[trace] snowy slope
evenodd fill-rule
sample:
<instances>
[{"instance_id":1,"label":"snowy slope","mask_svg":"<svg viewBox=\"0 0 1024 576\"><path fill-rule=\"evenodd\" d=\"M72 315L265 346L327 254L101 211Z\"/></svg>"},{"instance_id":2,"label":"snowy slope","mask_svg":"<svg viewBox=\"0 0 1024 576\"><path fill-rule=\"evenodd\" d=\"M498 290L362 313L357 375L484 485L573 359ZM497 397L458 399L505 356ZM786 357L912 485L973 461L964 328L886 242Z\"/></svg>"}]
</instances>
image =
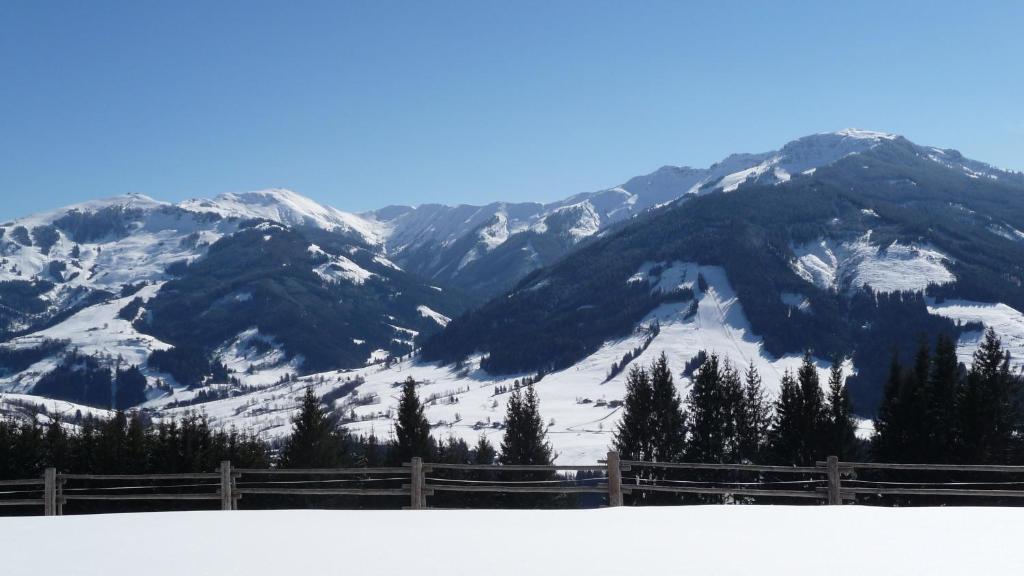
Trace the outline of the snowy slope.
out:
<instances>
[{"instance_id":1,"label":"snowy slope","mask_svg":"<svg viewBox=\"0 0 1024 576\"><path fill-rule=\"evenodd\" d=\"M1004 304L990 304L957 299L931 304L928 308L930 313L950 318L963 323L980 323L987 328L993 328L1001 338L1004 348L1010 352L1012 365L1019 370L1024 364L1024 313ZM982 341L983 331L964 333L959 340L957 350L959 361L969 366L973 355Z\"/></svg>"},{"instance_id":2,"label":"snowy slope","mask_svg":"<svg viewBox=\"0 0 1024 576\"><path fill-rule=\"evenodd\" d=\"M813 135L790 142L780 150L757 154L734 154L708 168L665 166L649 174L633 178L618 186L598 191L579 194L544 205L532 203L511 204L497 203L478 207L462 205L453 207L431 204L415 207L390 207L363 215L366 219L375 221L387 233L390 252L400 252L427 242L437 242L445 247L497 217L502 221L501 229L512 234L527 230L546 232L545 219L558 212L583 206L585 210L577 210L578 224L566 227L575 238L590 236L606 225L629 218L651 208L671 202L684 196L719 191L731 192L747 182L776 183L788 181L791 176L830 164L848 155L869 150L881 142L898 138L891 134L846 128L837 132ZM497 235L488 232L489 248L508 239L509 234Z\"/></svg>"},{"instance_id":3,"label":"snowy slope","mask_svg":"<svg viewBox=\"0 0 1024 576\"><path fill-rule=\"evenodd\" d=\"M368 243L372 245L381 244L387 232L378 225L359 216L319 204L311 199L286 189L270 189L261 191L222 194L211 200L195 199L183 202L178 206L189 211L214 213L224 217L231 217L243 219L264 219L273 221L289 226L303 226L319 228L330 231L345 231L357 233Z\"/></svg>"},{"instance_id":4,"label":"snowy slope","mask_svg":"<svg viewBox=\"0 0 1024 576\"><path fill-rule=\"evenodd\" d=\"M820 239L815 242L793 247L795 258L791 264L794 272L807 281L825 290L842 290L867 286L878 292L922 291L931 284L940 285L955 282L955 277L946 266L952 259L933 247L893 242L886 246L875 245L871 240L872 231L868 230L864 235L852 241L840 242L830 239Z\"/></svg>"},{"instance_id":5,"label":"snowy slope","mask_svg":"<svg viewBox=\"0 0 1024 576\"><path fill-rule=\"evenodd\" d=\"M285 189L226 195L210 201L193 200L174 205L135 194L72 205L0 224L0 344L6 349L29 349L51 340L61 341L83 354L99 357L104 365L140 365L152 385L158 379L174 384L173 379L145 368L150 352L170 348L168 344L138 331L132 321L148 322L145 303L159 294L167 282L181 277L183 266L206 258L211 245L239 234L244 220L260 219L269 220L256 226L265 241L298 227L311 228L327 249L309 243L310 270L326 285L349 284L359 291L371 278L379 284L398 282L394 296L414 293L411 279L385 255L381 246L384 231L359 217L329 208ZM217 355L240 374L239 379L249 385L270 385L287 373L301 372L302 356L283 358L280 345L255 353L250 336L244 333L218 346ZM56 354L13 372L0 365L0 391L28 393L39 379L58 365L62 355ZM404 318L425 318L429 325L443 326L454 312L430 297L418 302L421 310ZM240 305L253 298L251 290L225 294L222 304ZM118 317L125 306L143 304L131 319ZM383 361L388 353L366 351L366 360ZM378 322L386 326L398 322L389 314L382 314Z\"/></svg>"},{"instance_id":6,"label":"snowy slope","mask_svg":"<svg viewBox=\"0 0 1024 576\"><path fill-rule=\"evenodd\" d=\"M167 375L148 371L144 367L151 351L169 349L169 345L151 336L138 332L131 322L118 317L118 312L136 298L147 300L158 292L162 284L148 285L132 296L116 299L86 308L55 326L9 341L8 346L15 349L35 346L46 340L64 340L83 355L104 357L116 361L121 361L127 366L140 366L152 385L157 378L168 379ZM48 358L15 375L0 378L0 389L16 392L29 392L42 375L56 367L56 358Z\"/></svg>"},{"instance_id":7,"label":"snowy slope","mask_svg":"<svg viewBox=\"0 0 1024 576\"><path fill-rule=\"evenodd\" d=\"M108 576L135 575L142 566L148 576L214 575L277 576L287 574L436 575L457 576L511 576L576 573L597 576L631 574L691 574L725 576L810 576L824 573L841 576L926 574L930 576L1011 576L1024 572L1024 520L1018 508L891 508L848 506L687 506L572 510L285 511L189 512L10 518L0 519L0 550L6 576L35 576L42 573Z\"/></svg>"},{"instance_id":8,"label":"snowy slope","mask_svg":"<svg viewBox=\"0 0 1024 576\"><path fill-rule=\"evenodd\" d=\"M495 395L495 386L511 387L519 375L496 377L478 369L478 357L461 369L409 360L388 367L374 366L355 371L314 374L293 382L273 385L257 392L204 404L201 408L218 425L236 427L276 438L290 433L290 420L306 387L311 386L322 395L357 378L366 380L352 394L336 402L335 407L345 416L355 415L356 421L346 425L353 432L386 438L391 434L399 393L398 384L411 376L419 383L418 392L427 405L425 414L433 426L432 434L439 439L452 436L474 442L480 434L489 435L495 444L499 443L508 393ZM765 354L761 340L751 329L738 300L722 268L686 263L663 266L659 278L647 277L650 264L641 271L654 290L695 289L698 300L695 315L689 315L690 302L663 305L644 318L638 329L657 321L661 331L634 362L647 366L664 351L675 374L681 372L684 364L701 351L716 352L742 369L753 361L770 392L774 392L784 371L797 369L802 359L795 355L775 359ZM648 338L640 331L630 337L612 341L570 368L546 375L536 386L549 435L559 463L593 462L606 452L621 411L609 404L624 397L626 371L607 379L611 365ZM183 398L178 391L175 396L148 403L154 409ZM696 285L698 273L705 278L708 291L701 293ZM823 384L827 379L827 362L821 360L818 365ZM687 380L676 382L682 394L686 394ZM163 412L172 416L186 410L180 408Z\"/></svg>"},{"instance_id":9,"label":"snowy slope","mask_svg":"<svg viewBox=\"0 0 1024 576\"><path fill-rule=\"evenodd\" d=\"M596 235L608 226L684 198L716 192L731 192L747 184L780 184L851 155L868 151L883 143L895 141L901 137L881 132L848 129L836 132L812 135L790 142L779 150L754 154L734 154L707 168L665 166L649 174L635 177L622 184L602 190L577 194L548 204L499 202L481 206L427 204L419 207L391 206L361 215L385 235L387 251L400 264L425 277L449 281L472 293L478 289L483 297L492 297L512 286L514 281L503 281L492 287L493 275L483 272L483 279L467 266L477 262L477 270L492 270L486 262L494 261L494 268L523 270L522 275L555 261L582 240ZM559 239L560 249L540 254L530 242L512 243L515 255L495 249L527 234ZM935 155L934 149L927 149L928 154Z\"/></svg>"},{"instance_id":10,"label":"snowy slope","mask_svg":"<svg viewBox=\"0 0 1024 576\"><path fill-rule=\"evenodd\" d=\"M164 271L169 264L198 257L206 246L236 229L236 224L181 210L169 204L156 201L141 195L131 195L69 206L54 211L34 215L4 223L2 227L10 231L22 227L30 231L49 226L70 213L94 214L105 209L117 208L137 212L138 216L132 216L123 234L102 236L78 242L65 230L56 230L57 240L46 250L35 242L27 247L15 241L9 233L0 238L0 280L28 280L36 277L55 281L66 287L85 287L91 289L116 289L127 283L165 279ZM61 277L56 277L49 268L51 262L63 262L67 268Z\"/></svg>"}]
</instances>

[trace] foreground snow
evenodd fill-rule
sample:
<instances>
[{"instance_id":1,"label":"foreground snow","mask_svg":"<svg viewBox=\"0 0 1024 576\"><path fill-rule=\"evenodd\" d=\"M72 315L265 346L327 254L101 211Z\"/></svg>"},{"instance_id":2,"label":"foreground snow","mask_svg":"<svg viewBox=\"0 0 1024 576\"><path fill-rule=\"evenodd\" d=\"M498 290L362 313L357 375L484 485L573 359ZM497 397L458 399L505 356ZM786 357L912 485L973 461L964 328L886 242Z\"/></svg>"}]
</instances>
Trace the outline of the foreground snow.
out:
<instances>
[{"instance_id":1,"label":"foreground snow","mask_svg":"<svg viewBox=\"0 0 1024 576\"><path fill-rule=\"evenodd\" d=\"M926 574L930 576L976 574L1021 574L1024 569L1024 510L1004 508L915 508L743 506L704 506L696 507L546 511L313 511L153 513L46 518L0 518L0 555L5 575L69 574L117 576L143 572L149 576L194 574L277 576L289 574L444 575L520 576L527 574L605 574L796 575Z\"/></svg>"}]
</instances>

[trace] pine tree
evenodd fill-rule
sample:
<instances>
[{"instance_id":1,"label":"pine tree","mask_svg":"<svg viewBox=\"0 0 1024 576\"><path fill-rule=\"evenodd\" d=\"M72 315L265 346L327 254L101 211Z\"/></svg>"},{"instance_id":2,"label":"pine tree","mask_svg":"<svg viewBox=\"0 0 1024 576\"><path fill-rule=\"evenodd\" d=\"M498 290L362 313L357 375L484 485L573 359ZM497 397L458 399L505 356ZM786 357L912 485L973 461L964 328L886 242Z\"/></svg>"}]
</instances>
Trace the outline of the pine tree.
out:
<instances>
[{"instance_id":1,"label":"pine tree","mask_svg":"<svg viewBox=\"0 0 1024 576\"><path fill-rule=\"evenodd\" d=\"M1011 459L1015 433L1020 423L1020 403L1021 398L1020 379L1011 374L1009 367L1009 354L1002 349L1002 342L990 327L986 332L983 341L975 353L970 371L967 376L960 405L962 444L962 456L965 462L973 464L1006 462Z\"/></svg>"},{"instance_id":2,"label":"pine tree","mask_svg":"<svg viewBox=\"0 0 1024 576\"><path fill-rule=\"evenodd\" d=\"M834 455L843 461L854 460L858 454L858 442L856 436L856 424L852 414L851 404L840 357L835 356L830 370L829 387L827 401L827 430L825 451L830 455Z\"/></svg>"},{"instance_id":3,"label":"pine tree","mask_svg":"<svg viewBox=\"0 0 1024 576\"><path fill-rule=\"evenodd\" d=\"M665 354L663 352L652 365L650 371L650 378L652 405L651 431L653 436L652 457L655 462L669 462L678 461L684 453L686 437L685 416L681 407L681 399L675 386Z\"/></svg>"},{"instance_id":4,"label":"pine tree","mask_svg":"<svg viewBox=\"0 0 1024 576\"><path fill-rule=\"evenodd\" d=\"M927 462L931 436L933 432L930 428L927 416L931 402L932 393L930 384L931 360L929 344L926 337L922 336L914 360L912 371L905 376L901 391L900 403L904 411L903 421L906 428L906 445L903 450L903 462Z\"/></svg>"},{"instance_id":5,"label":"pine tree","mask_svg":"<svg viewBox=\"0 0 1024 576\"><path fill-rule=\"evenodd\" d=\"M546 430L539 409L539 399L533 386L528 385L524 394L521 389L513 391L509 400L506 414L505 431L501 446L499 461L503 464L536 465L550 465L552 460L552 449L546 438Z\"/></svg>"},{"instance_id":6,"label":"pine tree","mask_svg":"<svg viewBox=\"0 0 1024 576\"><path fill-rule=\"evenodd\" d=\"M687 450L687 459L696 462L712 463L725 462L727 445L725 422L728 416L725 412L725 406L719 357L712 353L699 368L687 397L687 410L690 418L689 439Z\"/></svg>"},{"instance_id":7,"label":"pine tree","mask_svg":"<svg viewBox=\"0 0 1024 576\"><path fill-rule=\"evenodd\" d=\"M282 468L322 468L342 466L350 463L347 434L339 428L335 420L313 392L312 387L307 387L299 410L292 422L292 434L285 442L281 452L280 464Z\"/></svg>"},{"instance_id":8,"label":"pine tree","mask_svg":"<svg viewBox=\"0 0 1024 576\"><path fill-rule=\"evenodd\" d=\"M744 374L742 397L736 413L736 448L735 461L740 462L757 463L761 461L768 438L771 422L771 407L767 399L761 378L752 360Z\"/></svg>"},{"instance_id":9,"label":"pine tree","mask_svg":"<svg viewBox=\"0 0 1024 576\"><path fill-rule=\"evenodd\" d=\"M648 372L642 367L632 366L627 376L622 418L619 422L613 438L613 444L623 460L651 461L654 457L653 404L653 390Z\"/></svg>"},{"instance_id":10,"label":"pine tree","mask_svg":"<svg viewBox=\"0 0 1024 576\"><path fill-rule=\"evenodd\" d=\"M739 462L739 432L738 419L742 417L744 398L742 376L727 357L722 363L720 378L721 418L721 426L725 449L722 456L726 462Z\"/></svg>"},{"instance_id":11,"label":"pine tree","mask_svg":"<svg viewBox=\"0 0 1024 576\"><path fill-rule=\"evenodd\" d=\"M802 411L800 420L803 440L801 460L805 465L813 465L815 461L826 456L822 447L825 429L826 417L824 403L824 398L817 369L814 363L809 349L804 355L803 361L797 373L797 377L802 397Z\"/></svg>"},{"instance_id":12,"label":"pine tree","mask_svg":"<svg viewBox=\"0 0 1024 576\"><path fill-rule=\"evenodd\" d=\"M488 465L494 464L497 457L496 451L485 435L481 434L473 450L473 464Z\"/></svg>"},{"instance_id":13,"label":"pine tree","mask_svg":"<svg viewBox=\"0 0 1024 576\"><path fill-rule=\"evenodd\" d=\"M420 401L416 391L416 381L410 376L404 382L398 408L397 419L394 426L397 445L395 455L403 463L411 461L412 457L430 458L430 425L424 415L424 408Z\"/></svg>"},{"instance_id":14,"label":"pine tree","mask_svg":"<svg viewBox=\"0 0 1024 576\"><path fill-rule=\"evenodd\" d=\"M774 460L779 464L788 465L800 465L804 464L802 457L804 451L803 446L805 440L802 431L803 400L800 387L791 372L787 370L780 381L780 391L775 403L775 416L770 435L770 451Z\"/></svg>"},{"instance_id":15,"label":"pine tree","mask_svg":"<svg viewBox=\"0 0 1024 576\"><path fill-rule=\"evenodd\" d=\"M941 333L937 339L929 377L930 398L922 417L926 422L925 426L929 433L927 446L923 456L926 462L939 463L946 463L953 460L958 451L956 441L959 425L957 414L957 404L959 391L960 375L955 342Z\"/></svg>"},{"instance_id":16,"label":"pine tree","mask_svg":"<svg viewBox=\"0 0 1024 576\"><path fill-rule=\"evenodd\" d=\"M62 422L59 416L52 418L46 429L44 437L45 449L44 459L46 467L54 467L59 471L70 472L72 446L70 440Z\"/></svg>"},{"instance_id":17,"label":"pine tree","mask_svg":"<svg viewBox=\"0 0 1024 576\"><path fill-rule=\"evenodd\" d=\"M906 451L905 409L903 403L903 370L897 353L894 351L890 366L889 374L883 390L883 398L877 413L874 425L875 433L873 440L873 446L874 458L880 461L897 462Z\"/></svg>"}]
</instances>

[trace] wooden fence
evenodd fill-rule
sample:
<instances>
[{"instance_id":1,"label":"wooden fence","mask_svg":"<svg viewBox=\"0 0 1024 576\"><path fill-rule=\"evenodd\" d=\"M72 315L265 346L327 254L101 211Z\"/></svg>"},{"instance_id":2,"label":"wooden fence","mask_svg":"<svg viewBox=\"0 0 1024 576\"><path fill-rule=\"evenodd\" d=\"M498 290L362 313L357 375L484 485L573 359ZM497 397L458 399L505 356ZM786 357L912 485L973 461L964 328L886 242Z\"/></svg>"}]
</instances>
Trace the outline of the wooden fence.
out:
<instances>
[{"instance_id":1,"label":"wooden fence","mask_svg":"<svg viewBox=\"0 0 1024 576\"><path fill-rule=\"evenodd\" d=\"M237 510L244 496L316 497L320 496L393 497L405 499L409 509L426 509L428 497L446 493L536 494L566 495L589 494L604 496L609 507L623 506L624 495L663 494L724 497L752 502L795 499L833 505L873 498L929 497L964 498L1024 498L1024 480L978 480L992 474L1024 476L1024 466L914 464L841 462L835 457L805 467L744 464L668 463L621 460L616 452L609 452L607 459L593 465L486 465L425 463L418 457L400 467L309 469L238 469L225 460L218 471L209 473L105 475L60 473L48 467L40 479L0 480L0 507L41 507L44 515L62 515L67 502L82 501L130 502L189 501L219 502L221 510ZM560 472L584 472L596 474L582 479L496 480L504 473L531 473L550 476ZM964 481L925 482L905 478L912 472L968 475ZM451 474L486 476L482 479L437 476ZM881 474L881 480L862 477Z\"/></svg>"}]
</instances>

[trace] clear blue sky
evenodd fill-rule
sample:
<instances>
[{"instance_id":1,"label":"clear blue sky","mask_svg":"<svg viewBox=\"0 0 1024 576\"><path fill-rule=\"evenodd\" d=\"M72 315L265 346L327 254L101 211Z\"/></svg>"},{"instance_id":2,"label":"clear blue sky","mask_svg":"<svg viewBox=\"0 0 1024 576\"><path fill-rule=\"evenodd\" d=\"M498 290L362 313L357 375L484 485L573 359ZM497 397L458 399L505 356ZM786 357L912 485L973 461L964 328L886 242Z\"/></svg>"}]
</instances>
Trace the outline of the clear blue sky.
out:
<instances>
[{"instance_id":1,"label":"clear blue sky","mask_svg":"<svg viewBox=\"0 0 1024 576\"><path fill-rule=\"evenodd\" d=\"M958 148L969 156L1009 168L1024 170L1024 2L609 2L365 1L299 2L74 1L4 0L0 9L0 220L89 198L137 192L168 200L269 187L287 187L342 209L359 211L396 203L480 203L497 199L545 201L617 184L665 164L707 165L735 151L765 151L804 134L853 126L902 133L918 143Z\"/></svg>"}]
</instances>

